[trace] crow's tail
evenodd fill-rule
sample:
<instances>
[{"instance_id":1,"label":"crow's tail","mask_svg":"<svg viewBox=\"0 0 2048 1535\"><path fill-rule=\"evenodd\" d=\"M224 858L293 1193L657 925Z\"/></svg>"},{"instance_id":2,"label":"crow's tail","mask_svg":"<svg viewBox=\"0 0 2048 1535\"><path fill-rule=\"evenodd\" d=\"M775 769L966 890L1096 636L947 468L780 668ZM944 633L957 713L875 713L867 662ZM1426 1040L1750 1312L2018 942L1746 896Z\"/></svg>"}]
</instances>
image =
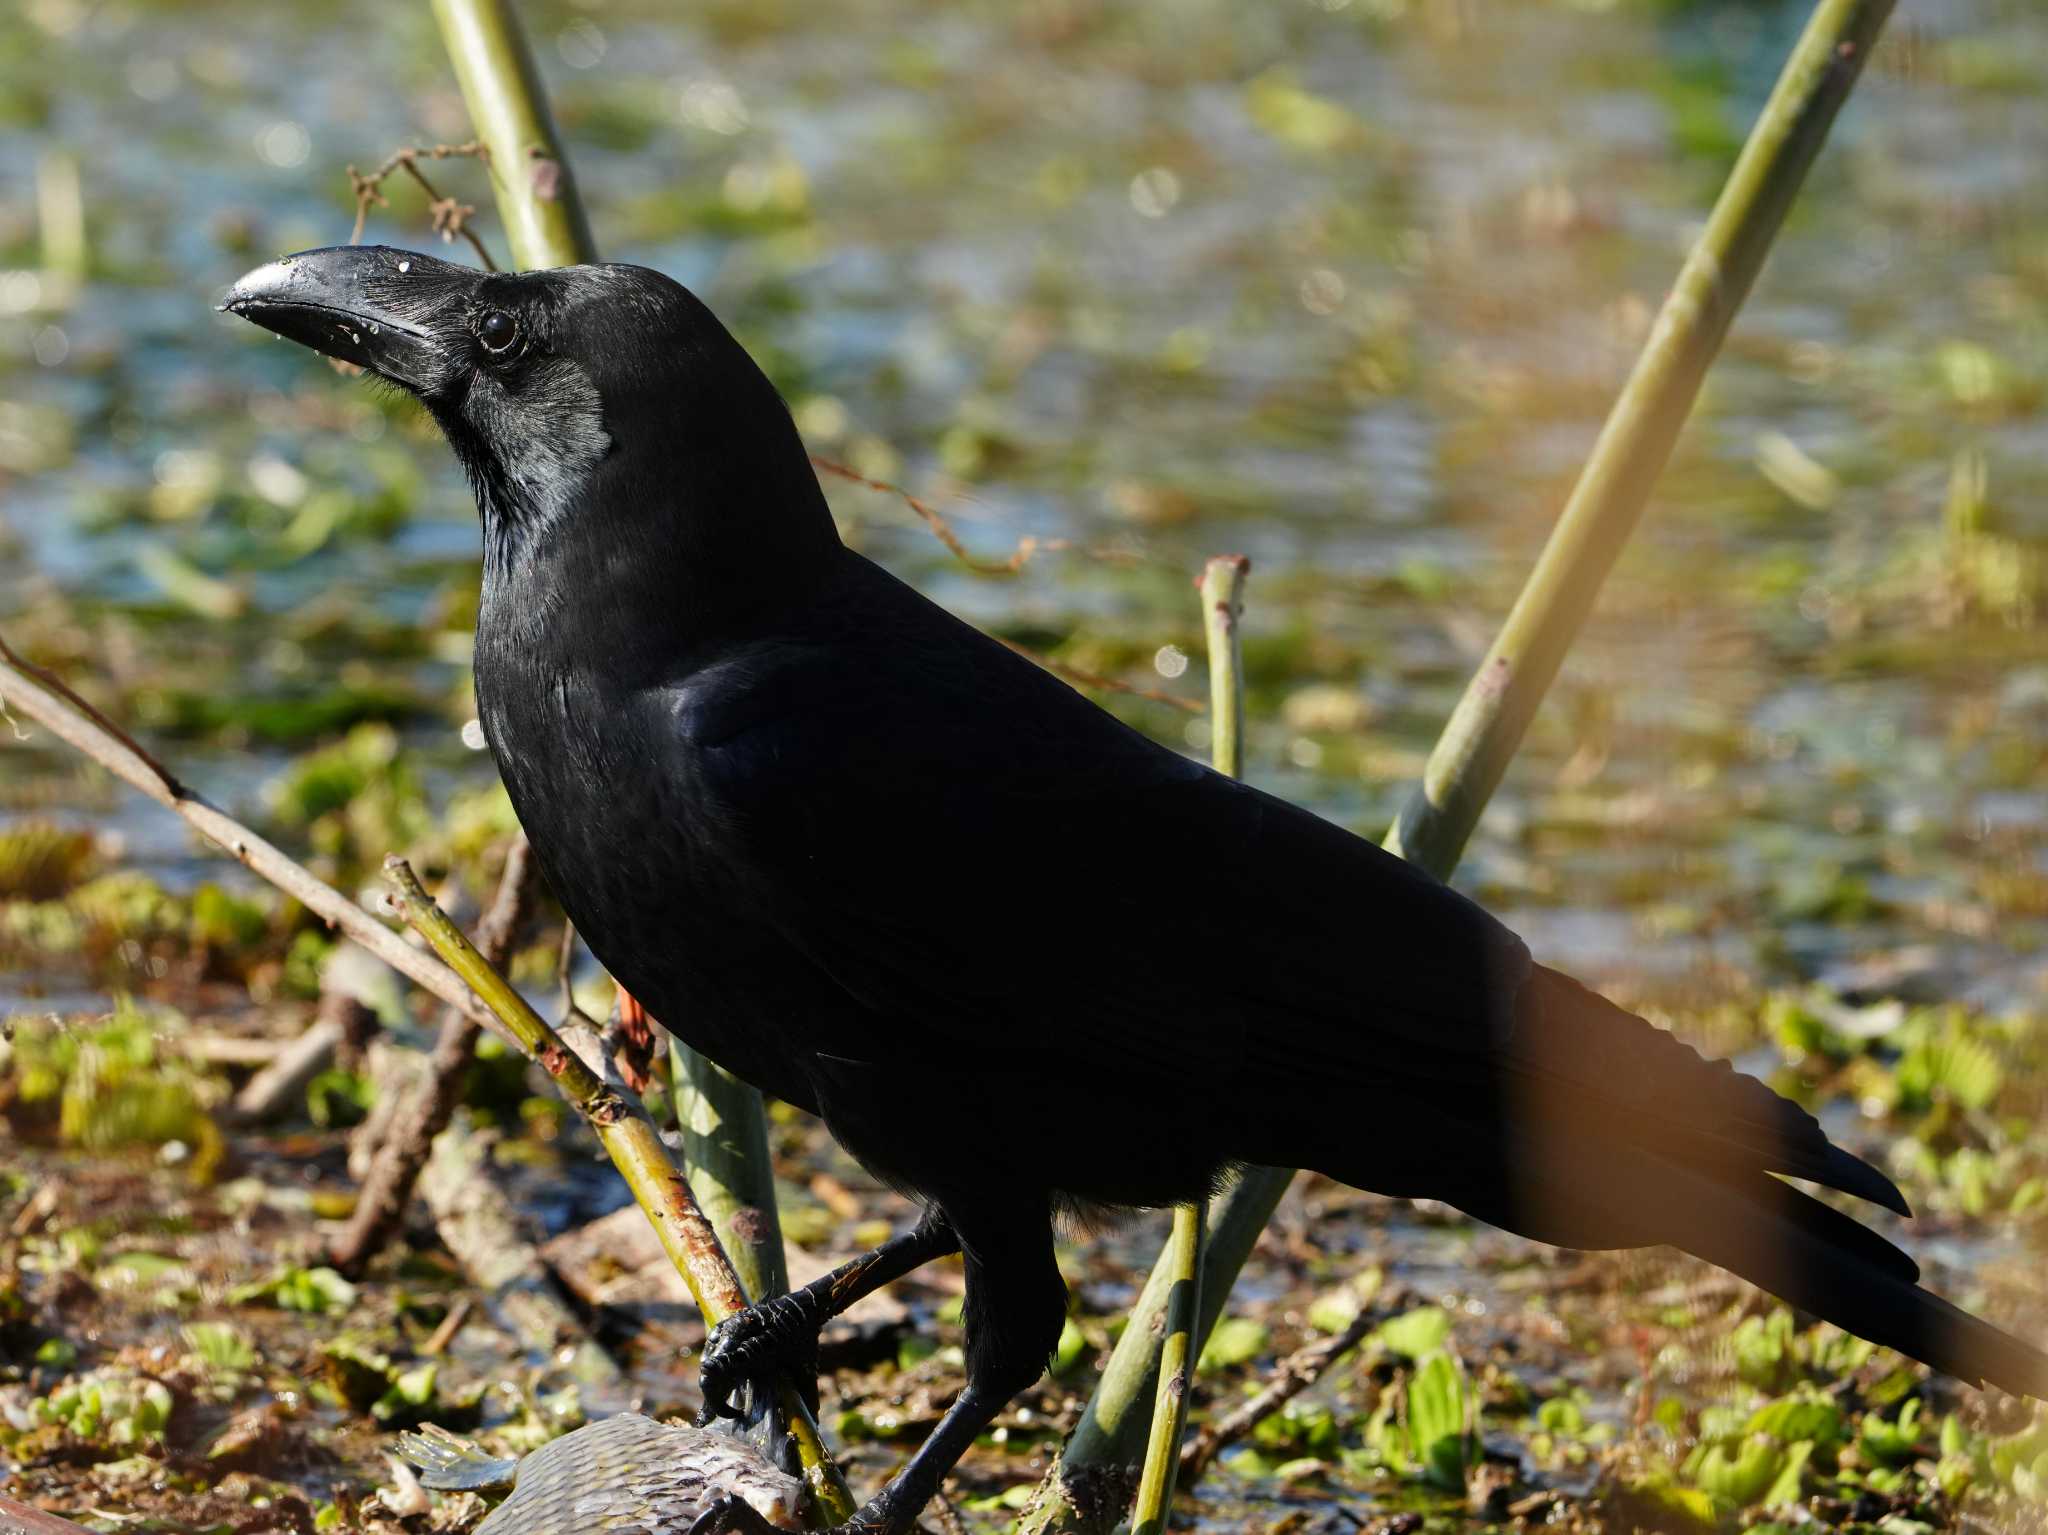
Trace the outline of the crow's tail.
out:
<instances>
[{"instance_id":1,"label":"crow's tail","mask_svg":"<svg viewBox=\"0 0 2048 1535\"><path fill-rule=\"evenodd\" d=\"M1912 1260L1846 1215L1764 1174L1755 1185L1746 1189L1694 1176L1672 1192L1689 1203L1681 1232L1668 1239L1857 1336L1884 1345L1961 1380L2048 1400L2048 1354L1918 1286ZM1876 1246L1896 1257L1878 1258Z\"/></svg>"},{"instance_id":2,"label":"crow's tail","mask_svg":"<svg viewBox=\"0 0 2048 1535\"><path fill-rule=\"evenodd\" d=\"M1660 1154L1593 1142L1577 1148L1528 1147L1514 1179L1450 1196L1452 1202L1497 1226L1580 1249L1670 1244L1714 1263L1788 1302L1869 1341L1881 1344L1964 1381L2048 1401L2048 1354L1920 1287L1914 1260L1875 1231L1766 1172L1740 1176L1667 1162Z\"/></svg>"},{"instance_id":3,"label":"crow's tail","mask_svg":"<svg viewBox=\"0 0 2048 1535\"><path fill-rule=\"evenodd\" d=\"M1878 1171L1831 1143L1812 1117L1756 1080L1702 1058L1683 1043L1557 973L1538 967L1522 988L1512 1032L1462 1090L1445 1097L1425 1155L1391 1167L1387 1147L1359 1143L1355 1117L1309 1116L1318 1145L1308 1165L1359 1186L1441 1198L1492 1224L1543 1241L1587 1250L1669 1244L1716 1263L1807 1312L1964 1380L2048 1400L2048 1355L1921 1288L1914 1260L1881 1235L1782 1179L1803 1178L1909 1214L1899 1190Z\"/></svg>"}]
</instances>

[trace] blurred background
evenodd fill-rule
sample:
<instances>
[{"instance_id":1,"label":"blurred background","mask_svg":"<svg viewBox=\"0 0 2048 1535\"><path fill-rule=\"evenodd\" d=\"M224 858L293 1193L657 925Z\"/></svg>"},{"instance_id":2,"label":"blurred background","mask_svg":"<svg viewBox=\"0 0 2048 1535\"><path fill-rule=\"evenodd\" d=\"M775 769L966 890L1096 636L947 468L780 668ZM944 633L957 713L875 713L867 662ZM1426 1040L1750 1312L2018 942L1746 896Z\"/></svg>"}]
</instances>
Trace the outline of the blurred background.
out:
<instances>
[{"instance_id":1,"label":"blurred background","mask_svg":"<svg viewBox=\"0 0 2048 1535\"><path fill-rule=\"evenodd\" d=\"M1078 668L1199 699L1199 628L1187 581L1209 552L1250 553L1256 779L1365 831L1384 826L1520 579L1807 9L1802 4L1304 4L1178 8L845 6L825 18L750 2L726 6L534 5L530 22L605 254L662 268L703 294L772 372L815 451L926 497L985 559L1051 540L1014 581L976 579L894 497L827 482L851 539L979 622ZM2035 618L2048 451L2043 87L2048 31L2023 3L1915 4L1896 17L1738 325L1642 528L1467 860L1467 878L1563 965L1652 970L1661 981L1799 980L1918 941L1939 947L1944 987L1993 1004L2039 999L2048 668ZM493 776L462 738L477 534L458 472L415 413L211 312L227 282L261 258L349 237L348 165L470 134L430 18L418 7L109 6L30 0L4 18L0 445L10 632L104 672L133 723L239 808L289 814L293 760L367 722L390 727L438 805ZM422 193L397 176L366 237L433 249ZM505 259L479 168L454 160L428 170ZM183 858L183 830L142 809L116 816L141 867ZM1202 721L1114 695L1105 700L1157 735L1201 747ZM8 752L10 794L33 796L40 758Z\"/></svg>"},{"instance_id":2,"label":"blurred background","mask_svg":"<svg viewBox=\"0 0 2048 1535\"><path fill-rule=\"evenodd\" d=\"M1249 553L1250 778L1370 835L1382 833L1515 591L1809 7L1794 0L1189 0L1175 5L538 1L523 8L603 253L667 271L703 295L776 379L814 452L924 498L1001 577L963 565L897 495L827 479L847 539L996 634L1096 680L1103 703L1160 739L1204 751L1202 639L1191 579L1210 553ZM1459 878L1557 963L1821 1102L1937 1216L1918 1244L1973 1277L2026 1263L2044 1082L2032 1024L2048 986L2048 654L2040 614L2048 516L2048 18L2029 0L1917 0L1901 7L1808 182L1632 544L1474 841ZM233 277L274 254L348 239L356 212L345 168L471 133L427 8L314 1L290 7L23 0L0 10L0 621L14 646L65 675L210 794L351 891L396 847L477 900L510 820L474 724L467 661L477 588L475 515L453 462L414 409L212 310ZM34 730L0 743L0 1010L30 1018L142 1008L233 1031L267 1008L311 1005L332 938ZM395 176L364 237L439 252L423 193ZM507 253L479 166L424 165L501 262ZM14 1128L46 1149L64 1137L21 1107ZM552 943L537 937L519 973L545 986Z\"/></svg>"}]
</instances>

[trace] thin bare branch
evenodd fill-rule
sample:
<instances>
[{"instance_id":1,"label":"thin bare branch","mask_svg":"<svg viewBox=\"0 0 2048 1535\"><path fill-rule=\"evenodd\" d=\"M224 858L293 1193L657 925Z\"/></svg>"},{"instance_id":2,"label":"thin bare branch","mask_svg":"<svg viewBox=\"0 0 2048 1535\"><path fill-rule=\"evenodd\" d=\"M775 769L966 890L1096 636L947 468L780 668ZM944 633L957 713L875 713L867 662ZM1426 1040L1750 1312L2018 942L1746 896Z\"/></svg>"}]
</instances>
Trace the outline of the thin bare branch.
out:
<instances>
[{"instance_id":1,"label":"thin bare branch","mask_svg":"<svg viewBox=\"0 0 2048 1535\"><path fill-rule=\"evenodd\" d=\"M1271 1381L1261 1390L1229 1412L1208 1423L1180 1452L1180 1477L1183 1485L1193 1485L1217 1454L1253 1431L1259 1424L1315 1382L1372 1331L1379 1321L1378 1313L1365 1307L1339 1335L1318 1340L1297 1350L1279 1365Z\"/></svg>"},{"instance_id":2,"label":"thin bare branch","mask_svg":"<svg viewBox=\"0 0 2048 1535\"><path fill-rule=\"evenodd\" d=\"M477 158L490 165L489 149L479 140L456 145L416 146L397 150L373 172L363 173L352 163L346 169L356 201L356 216L349 244L360 243L371 206L389 206L381 188L385 180L401 170L410 175L428 196L428 213L434 230L449 244L459 235L470 243L487 271L500 270L470 223L478 209L441 194L421 170L418 162L423 158L438 160L459 157Z\"/></svg>"},{"instance_id":3,"label":"thin bare branch","mask_svg":"<svg viewBox=\"0 0 2048 1535\"><path fill-rule=\"evenodd\" d=\"M280 889L356 943L445 1002L493 1029L500 1025L453 972L433 956L417 948L364 907L337 892L269 842L180 782L161 762L55 676L23 659L0 637L0 696L8 707L38 723L142 793L178 815L226 853Z\"/></svg>"},{"instance_id":4,"label":"thin bare branch","mask_svg":"<svg viewBox=\"0 0 2048 1535\"><path fill-rule=\"evenodd\" d=\"M330 1262L345 1275L358 1276L398 1226L436 1138L450 1124L479 1035L479 1025L468 1014L451 1008L445 1011L425 1077L398 1116L365 1177L353 1216L329 1247ZM493 966L504 966L529 911L537 887L537 869L524 833L513 837L492 903L477 925L474 940L479 953Z\"/></svg>"},{"instance_id":5,"label":"thin bare branch","mask_svg":"<svg viewBox=\"0 0 2048 1535\"><path fill-rule=\"evenodd\" d=\"M1072 547L1068 540L1022 537L1009 557L999 561L983 560L971 554L947 520L926 502L896 484L868 477L836 461L812 454L811 461L816 469L873 490L896 496L911 508L949 551L967 567L979 573L996 576L1016 576L1037 552L1065 550ZM1007 647L1081 687L1142 697L1197 715L1205 711L1200 702L1072 667L1019 644L1004 639ZM1093 557L1110 561L1118 557L1104 550Z\"/></svg>"},{"instance_id":6,"label":"thin bare branch","mask_svg":"<svg viewBox=\"0 0 2048 1535\"><path fill-rule=\"evenodd\" d=\"M7 1535L92 1535L87 1527L33 1506L0 1496L0 1531Z\"/></svg>"},{"instance_id":7,"label":"thin bare branch","mask_svg":"<svg viewBox=\"0 0 2048 1535\"><path fill-rule=\"evenodd\" d=\"M1168 705L1187 713L1199 715L1207 711L1200 701L1137 685L1075 667L1015 642L996 636L1000 644L1080 687L1129 695Z\"/></svg>"},{"instance_id":8,"label":"thin bare branch","mask_svg":"<svg viewBox=\"0 0 2048 1535\"><path fill-rule=\"evenodd\" d=\"M947 520L926 502L897 485L868 477L841 463L812 454L811 463L819 470L870 489L898 497L923 520L936 537L967 567L981 574L1000 576L1016 576L1040 550L1057 550L1069 547L1068 541L1060 539L1044 540L1029 536L1021 538L1010 556L998 561L983 560L971 554Z\"/></svg>"}]
</instances>

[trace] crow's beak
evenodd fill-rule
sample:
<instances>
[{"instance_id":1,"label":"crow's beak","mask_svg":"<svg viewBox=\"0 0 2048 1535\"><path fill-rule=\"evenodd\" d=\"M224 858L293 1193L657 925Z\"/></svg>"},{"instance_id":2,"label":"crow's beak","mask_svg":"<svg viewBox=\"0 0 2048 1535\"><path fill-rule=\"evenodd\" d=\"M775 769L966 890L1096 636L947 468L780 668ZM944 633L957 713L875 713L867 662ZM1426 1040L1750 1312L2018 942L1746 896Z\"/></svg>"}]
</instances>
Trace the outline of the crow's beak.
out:
<instances>
[{"instance_id":1,"label":"crow's beak","mask_svg":"<svg viewBox=\"0 0 2048 1535\"><path fill-rule=\"evenodd\" d=\"M451 274L473 279L482 276L445 262L386 247L346 246L317 249L285 257L251 271L234 284L221 308L329 356L360 365L419 393L431 389L447 365L442 344L423 321L448 307Z\"/></svg>"}]
</instances>

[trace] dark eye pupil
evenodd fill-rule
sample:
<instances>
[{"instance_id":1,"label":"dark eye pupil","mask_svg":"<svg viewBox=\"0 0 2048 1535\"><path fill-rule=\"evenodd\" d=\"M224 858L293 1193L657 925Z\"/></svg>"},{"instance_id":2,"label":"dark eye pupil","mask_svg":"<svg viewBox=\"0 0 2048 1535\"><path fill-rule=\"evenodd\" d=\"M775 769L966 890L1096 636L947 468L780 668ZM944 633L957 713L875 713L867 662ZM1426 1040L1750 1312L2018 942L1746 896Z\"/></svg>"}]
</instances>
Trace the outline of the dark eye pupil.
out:
<instances>
[{"instance_id":1,"label":"dark eye pupil","mask_svg":"<svg viewBox=\"0 0 2048 1535\"><path fill-rule=\"evenodd\" d=\"M499 311L492 311L485 314L478 323L477 333L484 346L494 351L501 350L510 345L516 330L515 323L509 315Z\"/></svg>"}]
</instances>

